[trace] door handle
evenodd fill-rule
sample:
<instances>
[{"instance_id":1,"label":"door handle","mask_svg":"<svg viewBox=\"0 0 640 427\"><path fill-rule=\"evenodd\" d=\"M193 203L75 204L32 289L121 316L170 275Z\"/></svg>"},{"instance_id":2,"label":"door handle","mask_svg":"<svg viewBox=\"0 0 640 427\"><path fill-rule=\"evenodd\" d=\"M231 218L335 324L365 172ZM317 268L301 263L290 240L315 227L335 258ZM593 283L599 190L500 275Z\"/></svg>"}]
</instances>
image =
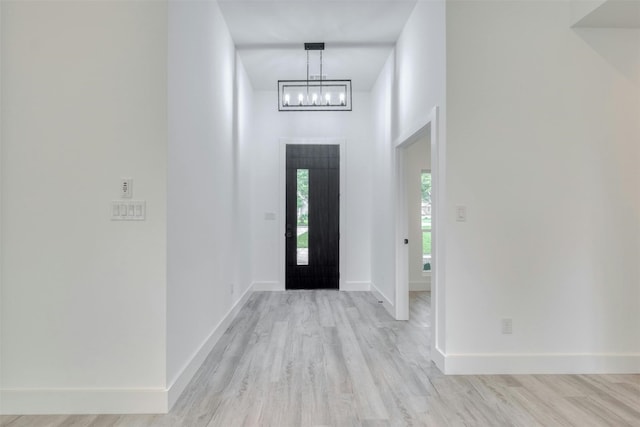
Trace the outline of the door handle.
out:
<instances>
[{"instance_id":1,"label":"door handle","mask_svg":"<svg viewBox=\"0 0 640 427\"><path fill-rule=\"evenodd\" d=\"M292 238L293 236L292 230L290 225L287 225L286 230L285 237L288 238Z\"/></svg>"}]
</instances>

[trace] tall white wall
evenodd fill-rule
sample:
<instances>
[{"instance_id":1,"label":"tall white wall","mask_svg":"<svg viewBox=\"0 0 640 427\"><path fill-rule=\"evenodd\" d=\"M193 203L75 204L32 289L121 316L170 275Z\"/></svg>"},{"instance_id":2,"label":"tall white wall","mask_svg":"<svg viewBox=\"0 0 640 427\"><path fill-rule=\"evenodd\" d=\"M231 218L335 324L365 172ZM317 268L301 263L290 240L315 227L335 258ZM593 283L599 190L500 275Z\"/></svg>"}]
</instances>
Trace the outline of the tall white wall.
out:
<instances>
[{"instance_id":1,"label":"tall white wall","mask_svg":"<svg viewBox=\"0 0 640 427\"><path fill-rule=\"evenodd\" d=\"M395 229L393 225L395 220L395 211L393 207L394 195L394 162L393 151L391 147L391 121L392 105L395 50L385 64L371 92L374 136L373 140L372 159L373 170L372 182L376 197L372 202L371 253L371 261L372 289L391 306L395 300Z\"/></svg>"},{"instance_id":2,"label":"tall white wall","mask_svg":"<svg viewBox=\"0 0 640 427\"><path fill-rule=\"evenodd\" d=\"M171 2L169 6L169 126L168 237L167 374L171 405L178 396L226 326L222 323L250 284L250 259L247 245L250 234L249 220L247 164L248 158L247 146L251 124L251 86L241 64L237 59L233 43L217 2ZM236 242L243 244L241 253L236 253ZM235 263L240 255L242 259L242 265Z\"/></svg>"},{"instance_id":3,"label":"tall white wall","mask_svg":"<svg viewBox=\"0 0 640 427\"><path fill-rule=\"evenodd\" d=\"M446 137L445 60L445 1L418 1L398 41L395 49L382 71L372 91L375 130L374 169L373 181L378 200L386 200L374 206L372 236L372 280L376 288L392 306L396 302L395 289L395 247L396 243L395 228L395 162L394 143L402 142L426 123L433 108L438 106L440 110L440 142L443 155ZM440 292L437 298L444 298L444 292ZM443 321L438 325L443 327Z\"/></svg>"},{"instance_id":4,"label":"tall white wall","mask_svg":"<svg viewBox=\"0 0 640 427\"><path fill-rule=\"evenodd\" d=\"M346 166L346 187L341 199L341 207L346 215L346 223L341 232L345 253L341 273L343 281L351 286L368 286L371 279L370 249L371 205L371 144L374 136L371 124L370 105L371 99L368 93L354 92L353 97L353 112L279 112L277 108L277 93L273 91L254 92L253 128L255 129L250 147L253 159L252 172L252 241L243 243L246 250L251 250L253 281L262 286L284 289L280 276L282 258L279 250L282 237L279 227L284 220L284 212L280 212L280 180L280 138L346 138L346 158L340 158ZM265 219L265 213L276 213L275 220Z\"/></svg>"},{"instance_id":5,"label":"tall white wall","mask_svg":"<svg viewBox=\"0 0 640 427\"><path fill-rule=\"evenodd\" d=\"M456 1L447 5L447 180L448 184L447 267L447 371L452 372L583 372L640 370L640 146L640 35L637 30L573 30L569 27L571 11L568 2ZM468 221L460 224L453 219L456 204L468 206ZM513 335L501 335L500 318L513 318Z\"/></svg>"},{"instance_id":6,"label":"tall white wall","mask_svg":"<svg viewBox=\"0 0 640 427\"><path fill-rule=\"evenodd\" d=\"M446 93L445 18L445 1L419 0L416 5L397 42L395 53L392 104L392 142L415 131L425 123L429 114L435 105L441 109L440 138L446 140Z\"/></svg>"},{"instance_id":7,"label":"tall white wall","mask_svg":"<svg viewBox=\"0 0 640 427\"><path fill-rule=\"evenodd\" d=\"M235 111L236 117L234 126L236 130L234 159L235 165L235 200L234 204L235 232L234 240L235 244L235 266L234 299L238 298L245 293L253 281L252 268L253 261L252 252L248 246L251 242L253 234L252 219L255 208L252 195L253 181L253 164L254 160L253 147L255 137L254 118L254 91L248 75L238 54L236 54L236 80Z\"/></svg>"},{"instance_id":8,"label":"tall white wall","mask_svg":"<svg viewBox=\"0 0 640 427\"><path fill-rule=\"evenodd\" d=\"M166 78L167 49L166 4L153 2L3 2L1 27L2 155L1 195L2 199L1 319L0 412L94 412L162 410L165 382L165 350L167 101ZM134 198L147 201L147 219L140 222L111 222L110 201L119 198L120 177L133 177Z\"/></svg>"}]
</instances>

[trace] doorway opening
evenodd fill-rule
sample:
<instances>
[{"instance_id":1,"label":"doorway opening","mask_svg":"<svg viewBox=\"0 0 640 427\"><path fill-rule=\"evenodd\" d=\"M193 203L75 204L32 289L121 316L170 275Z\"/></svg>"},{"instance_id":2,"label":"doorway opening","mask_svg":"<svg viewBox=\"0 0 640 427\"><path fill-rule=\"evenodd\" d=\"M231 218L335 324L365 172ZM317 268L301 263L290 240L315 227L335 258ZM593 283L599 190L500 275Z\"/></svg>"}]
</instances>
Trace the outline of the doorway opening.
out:
<instances>
[{"instance_id":1,"label":"doorway opening","mask_svg":"<svg viewBox=\"0 0 640 427\"><path fill-rule=\"evenodd\" d=\"M404 185L406 209L407 239L407 257L409 304L409 320L421 327L427 327L430 322L429 316L431 293L432 255L432 202L431 147L430 134L426 131L423 135L405 149L404 176Z\"/></svg>"},{"instance_id":2,"label":"doorway opening","mask_svg":"<svg viewBox=\"0 0 640 427\"><path fill-rule=\"evenodd\" d=\"M397 139L394 144L396 196L396 263L395 316L397 320L410 320L412 309L415 315L419 315L418 307L428 327L431 344L431 355L437 366L442 369L444 360L439 340L444 339L444 277L442 269L444 265L444 223L440 221L443 203L444 175L442 169L444 152L439 148L438 133L438 108L434 107L426 121L416 130ZM424 316L425 307L429 313Z\"/></svg>"}]
</instances>

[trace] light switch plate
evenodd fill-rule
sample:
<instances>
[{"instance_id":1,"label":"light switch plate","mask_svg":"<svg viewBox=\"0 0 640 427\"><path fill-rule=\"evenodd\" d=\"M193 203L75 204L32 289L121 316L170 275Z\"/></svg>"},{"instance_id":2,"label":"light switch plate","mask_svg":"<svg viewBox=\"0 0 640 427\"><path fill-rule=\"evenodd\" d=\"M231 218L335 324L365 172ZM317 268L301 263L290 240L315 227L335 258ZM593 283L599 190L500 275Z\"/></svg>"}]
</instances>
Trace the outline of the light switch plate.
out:
<instances>
[{"instance_id":1,"label":"light switch plate","mask_svg":"<svg viewBox=\"0 0 640 427\"><path fill-rule=\"evenodd\" d=\"M146 217L146 201L132 201L114 200L111 204L111 221L143 221Z\"/></svg>"}]
</instances>

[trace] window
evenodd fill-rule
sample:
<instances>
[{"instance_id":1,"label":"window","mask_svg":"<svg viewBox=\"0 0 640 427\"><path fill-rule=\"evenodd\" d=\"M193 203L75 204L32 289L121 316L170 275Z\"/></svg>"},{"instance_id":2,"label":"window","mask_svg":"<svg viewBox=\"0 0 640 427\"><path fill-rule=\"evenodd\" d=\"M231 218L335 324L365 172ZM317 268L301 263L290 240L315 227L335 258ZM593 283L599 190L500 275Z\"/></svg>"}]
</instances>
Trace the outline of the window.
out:
<instances>
[{"instance_id":1,"label":"window","mask_svg":"<svg viewBox=\"0 0 640 427\"><path fill-rule=\"evenodd\" d=\"M297 265L309 265L308 241L309 231L308 215L309 193L309 169L297 169L297 216L296 227L297 247L296 251Z\"/></svg>"},{"instance_id":2,"label":"window","mask_svg":"<svg viewBox=\"0 0 640 427\"><path fill-rule=\"evenodd\" d=\"M431 192L432 185L431 176L431 172L427 170L423 170L421 173L421 217L422 239L422 249L423 271L431 271L431 254L432 228L432 215Z\"/></svg>"}]
</instances>

